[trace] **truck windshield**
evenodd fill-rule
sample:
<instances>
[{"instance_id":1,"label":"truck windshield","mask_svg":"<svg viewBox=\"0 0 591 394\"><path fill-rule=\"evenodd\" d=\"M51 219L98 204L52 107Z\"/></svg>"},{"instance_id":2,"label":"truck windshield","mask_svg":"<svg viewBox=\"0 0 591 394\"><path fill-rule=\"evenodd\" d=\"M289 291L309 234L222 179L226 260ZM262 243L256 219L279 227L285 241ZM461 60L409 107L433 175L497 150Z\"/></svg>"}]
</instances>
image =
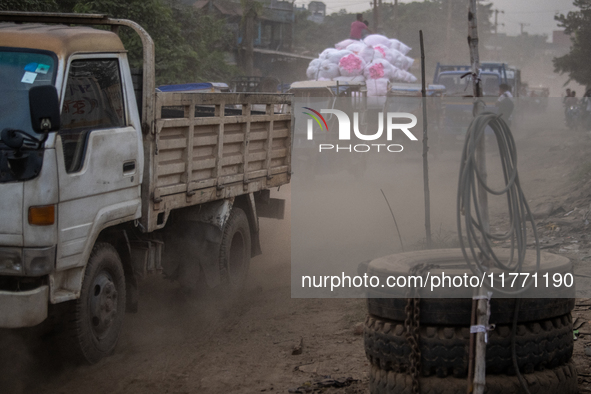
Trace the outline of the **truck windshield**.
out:
<instances>
[{"instance_id":1,"label":"truck windshield","mask_svg":"<svg viewBox=\"0 0 591 394\"><path fill-rule=\"evenodd\" d=\"M54 59L50 54L16 49L0 48L0 130L7 128L19 129L35 135L31 125L28 95L29 89L34 86L53 84L56 67Z\"/></svg>"},{"instance_id":2,"label":"truck windshield","mask_svg":"<svg viewBox=\"0 0 591 394\"><path fill-rule=\"evenodd\" d=\"M446 96L472 96L473 92L471 76L461 77L465 73L459 73L455 74L448 74L440 75L438 83L446 87ZM498 74L485 74L481 75L482 81L483 96L498 96L500 80Z\"/></svg>"}]
</instances>

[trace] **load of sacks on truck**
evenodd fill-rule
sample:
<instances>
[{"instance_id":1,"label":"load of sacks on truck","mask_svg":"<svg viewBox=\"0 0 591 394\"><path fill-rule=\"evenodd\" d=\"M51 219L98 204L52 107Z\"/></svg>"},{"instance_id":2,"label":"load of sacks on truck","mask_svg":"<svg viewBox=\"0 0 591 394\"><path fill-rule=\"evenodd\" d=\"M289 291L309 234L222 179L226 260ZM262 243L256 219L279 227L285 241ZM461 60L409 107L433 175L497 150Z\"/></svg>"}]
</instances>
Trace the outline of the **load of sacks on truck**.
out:
<instances>
[{"instance_id":1,"label":"load of sacks on truck","mask_svg":"<svg viewBox=\"0 0 591 394\"><path fill-rule=\"evenodd\" d=\"M336 44L334 48L327 48L320 54L319 58L311 61L307 70L307 79L323 81L329 80L355 83L366 82L368 96L386 96L389 82L403 82L414 83L418 79L408 71L415 60L405 55L412 49L397 39L390 39L380 34L372 34L361 40L346 39Z\"/></svg>"}]
</instances>

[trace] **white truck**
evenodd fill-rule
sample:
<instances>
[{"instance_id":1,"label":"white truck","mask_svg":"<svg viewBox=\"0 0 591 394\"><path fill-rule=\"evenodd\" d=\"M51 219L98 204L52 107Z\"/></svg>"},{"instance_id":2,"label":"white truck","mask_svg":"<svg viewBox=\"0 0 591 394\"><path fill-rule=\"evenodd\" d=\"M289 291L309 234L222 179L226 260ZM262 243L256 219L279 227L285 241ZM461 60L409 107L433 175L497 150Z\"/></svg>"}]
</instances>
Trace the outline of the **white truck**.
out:
<instances>
[{"instance_id":1,"label":"white truck","mask_svg":"<svg viewBox=\"0 0 591 394\"><path fill-rule=\"evenodd\" d=\"M0 226L0 328L30 327L42 323L55 309L68 355L77 360L93 363L113 352L120 333L124 312L137 310L138 280L152 272L160 272L189 288L225 286L230 293L243 287L251 257L260 253L258 217L282 218L284 201L270 198L270 189L290 182L292 131L291 94L203 93L155 91L154 43L145 30L134 22L93 14L64 14L0 12ZM141 76L132 75L125 49L118 35L120 26L133 29L140 36L143 47L143 68ZM87 25L110 26L111 31L92 28Z\"/></svg>"}]
</instances>

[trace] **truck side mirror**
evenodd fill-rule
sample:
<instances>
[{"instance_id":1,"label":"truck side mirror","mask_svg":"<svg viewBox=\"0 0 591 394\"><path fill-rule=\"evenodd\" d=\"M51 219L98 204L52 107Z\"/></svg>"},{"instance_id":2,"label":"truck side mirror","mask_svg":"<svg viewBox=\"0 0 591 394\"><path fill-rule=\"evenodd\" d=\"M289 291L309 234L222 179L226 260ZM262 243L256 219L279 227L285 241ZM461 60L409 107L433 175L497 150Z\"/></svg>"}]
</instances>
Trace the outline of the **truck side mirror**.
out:
<instances>
[{"instance_id":1,"label":"truck side mirror","mask_svg":"<svg viewBox=\"0 0 591 394\"><path fill-rule=\"evenodd\" d=\"M32 87L29 91L29 100L31 120L32 127L35 132L44 133L51 131L57 131L60 127L60 111L57 90L54 86L47 85Z\"/></svg>"}]
</instances>

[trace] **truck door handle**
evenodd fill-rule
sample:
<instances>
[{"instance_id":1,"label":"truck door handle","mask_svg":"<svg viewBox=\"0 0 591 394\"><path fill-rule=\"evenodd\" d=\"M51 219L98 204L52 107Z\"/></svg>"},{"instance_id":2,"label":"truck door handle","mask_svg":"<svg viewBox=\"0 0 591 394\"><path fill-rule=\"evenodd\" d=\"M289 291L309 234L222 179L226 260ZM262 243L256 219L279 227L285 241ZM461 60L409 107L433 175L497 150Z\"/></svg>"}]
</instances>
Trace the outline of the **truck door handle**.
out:
<instances>
[{"instance_id":1,"label":"truck door handle","mask_svg":"<svg viewBox=\"0 0 591 394\"><path fill-rule=\"evenodd\" d=\"M123 163L123 174L133 172L135 169L135 160L131 161L128 161Z\"/></svg>"}]
</instances>

